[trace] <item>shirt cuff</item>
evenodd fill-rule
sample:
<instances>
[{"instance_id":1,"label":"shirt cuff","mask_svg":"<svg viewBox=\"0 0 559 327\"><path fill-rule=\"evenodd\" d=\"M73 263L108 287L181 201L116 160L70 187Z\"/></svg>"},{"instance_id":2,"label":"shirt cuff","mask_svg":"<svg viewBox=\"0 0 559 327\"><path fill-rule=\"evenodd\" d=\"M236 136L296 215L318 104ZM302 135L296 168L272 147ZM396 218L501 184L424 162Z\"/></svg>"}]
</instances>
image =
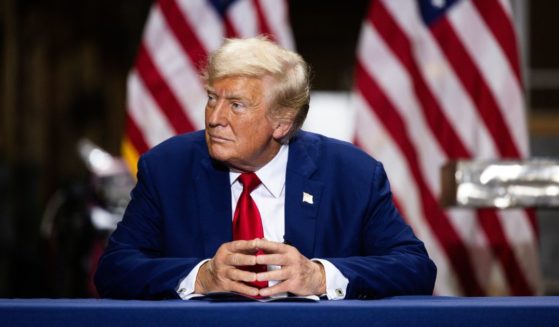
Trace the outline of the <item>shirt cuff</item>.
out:
<instances>
[{"instance_id":1,"label":"shirt cuff","mask_svg":"<svg viewBox=\"0 0 559 327\"><path fill-rule=\"evenodd\" d=\"M180 281L176 291L179 296L182 300L188 300L195 297L203 296L203 294L198 294L194 293L196 279L200 266L211 259L205 259L196 265L185 278Z\"/></svg>"},{"instance_id":2,"label":"shirt cuff","mask_svg":"<svg viewBox=\"0 0 559 327\"><path fill-rule=\"evenodd\" d=\"M312 261L316 261L321 263L324 268L326 280L326 295L329 300L339 300L344 299L346 295L347 287L349 280L341 273L339 269L335 267L332 263L327 260L314 258Z\"/></svg>"}]
</instances>

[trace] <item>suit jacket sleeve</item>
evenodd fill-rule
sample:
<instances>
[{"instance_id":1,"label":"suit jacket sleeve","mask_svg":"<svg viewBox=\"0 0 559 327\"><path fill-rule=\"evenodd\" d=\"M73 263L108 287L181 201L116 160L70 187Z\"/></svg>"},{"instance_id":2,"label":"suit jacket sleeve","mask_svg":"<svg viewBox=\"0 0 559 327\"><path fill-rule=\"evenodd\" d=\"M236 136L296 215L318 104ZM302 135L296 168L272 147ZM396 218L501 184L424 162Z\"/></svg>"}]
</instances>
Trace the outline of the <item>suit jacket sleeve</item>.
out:
<instances>
[{"instance_id":1,"label":"suit jacket sleeve","mask_svg":"<svg viewBox=\"0 0 559 327\"><path fill-rule=\"evenodd\" d=\"M117 229L110 238L108 247L101 259L95 277L95 283L101 297L134 299L179 298L175 290L179 283L202 258L176 258L164 256L163 220L157 191L153 185L146 160L142 157L138 164L138 181L131 195L132 199L126 211L123 219L119 224Z\"/></svg>"},{"instance_id":2,"label":"suit jacket sleeve","mask_svg":"<svg viewBox=\"0 0 559 327\"><path fill-rule=\"evenodd\" d=\"M393 204L389 183L383 168L379 162L375 162L374 172L369 194L370 201L367 206L362 224L361 251L362 255L342 258L328 258L349 280L346 298L374 298L398 295L427 294L432 294L436 275L436 267L430 259L422 242L416 238L412 230L404 221Z\"/></svg>"}]
</instances>

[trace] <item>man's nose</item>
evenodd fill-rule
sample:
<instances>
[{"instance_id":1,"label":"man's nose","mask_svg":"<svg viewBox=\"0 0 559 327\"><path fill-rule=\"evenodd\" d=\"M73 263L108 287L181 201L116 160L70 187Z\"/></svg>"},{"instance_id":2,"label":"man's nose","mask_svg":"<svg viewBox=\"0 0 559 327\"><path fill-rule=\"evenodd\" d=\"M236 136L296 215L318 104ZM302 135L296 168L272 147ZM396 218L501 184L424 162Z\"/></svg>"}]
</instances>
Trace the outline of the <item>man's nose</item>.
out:
<instances>
[{"instance_id":1,"label":"man's nose","mask_svg":"<svg viewBox=\"0 0 559 327\"><path fill-rule=\"evenodd\" d=\"M224 101L219 101L212 107L208 107L208 111L207 120L208 124L213 127L218 126L225 126L227 123L227 113L225 103Z\"/></svg>"}]
</instances>

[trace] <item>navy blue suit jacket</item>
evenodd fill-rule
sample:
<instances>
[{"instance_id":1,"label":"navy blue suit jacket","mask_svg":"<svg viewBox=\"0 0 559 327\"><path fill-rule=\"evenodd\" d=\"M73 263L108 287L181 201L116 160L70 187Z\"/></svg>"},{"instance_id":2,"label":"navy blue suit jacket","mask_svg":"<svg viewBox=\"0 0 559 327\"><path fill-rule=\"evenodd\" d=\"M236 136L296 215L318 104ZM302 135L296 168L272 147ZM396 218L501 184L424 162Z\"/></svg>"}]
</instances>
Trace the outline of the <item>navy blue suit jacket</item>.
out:
<instances>
[{"instance_id":1,"label":"navy blue suit jacket","mask_svg":"<svg viewBox=\"0 0 559 327\"><path fill-rule=\"evenodd\" d=\"M308 258L324 258L334 264L349 280L346 298L369 298L405 294L432 294L437 269L429 258L422 242L416 238L393 205L389 184L381 164L350 144L307 132L299 132L290 142L286 177L285 200L285 239ZM232 215L229 170L209 157L203 131L172 137L142 156L138 164L138 181L123 219L109 241L108 247L100 261L94 280L101 297L147 299L177 297L176 289L180 280L185 277L198 262L205 258L211 258L221 244L232 240ZM303 201L303 192L313 195L313 204Z\"/></svg>"}]
</instances>

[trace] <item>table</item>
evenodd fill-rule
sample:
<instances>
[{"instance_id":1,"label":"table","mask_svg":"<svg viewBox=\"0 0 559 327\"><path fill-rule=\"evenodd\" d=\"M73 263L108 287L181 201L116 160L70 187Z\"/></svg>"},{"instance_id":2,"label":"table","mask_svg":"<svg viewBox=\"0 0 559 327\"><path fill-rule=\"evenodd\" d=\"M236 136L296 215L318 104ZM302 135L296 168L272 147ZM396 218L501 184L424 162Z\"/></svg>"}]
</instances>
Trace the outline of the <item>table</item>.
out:
<instances>
[{"instance_id":1,"label":"table","mask_svg":"<svg viewBox=\"0 0 559 327\"><path fill-rule=\"evenodd\" d=\"M481 298L408 296L390 298L379 300L366 300L323 301L316 303L262 303L250 302L216 303L201 301L136 301L85 299L0 299L0 326L138 326L250 326L255 327L286 326L290 327L303 326L309 327L320 326L473 326L504 326L508 327L521 326L559 326L559 297L491 297Z\"/></svg>"}]
</instances>

